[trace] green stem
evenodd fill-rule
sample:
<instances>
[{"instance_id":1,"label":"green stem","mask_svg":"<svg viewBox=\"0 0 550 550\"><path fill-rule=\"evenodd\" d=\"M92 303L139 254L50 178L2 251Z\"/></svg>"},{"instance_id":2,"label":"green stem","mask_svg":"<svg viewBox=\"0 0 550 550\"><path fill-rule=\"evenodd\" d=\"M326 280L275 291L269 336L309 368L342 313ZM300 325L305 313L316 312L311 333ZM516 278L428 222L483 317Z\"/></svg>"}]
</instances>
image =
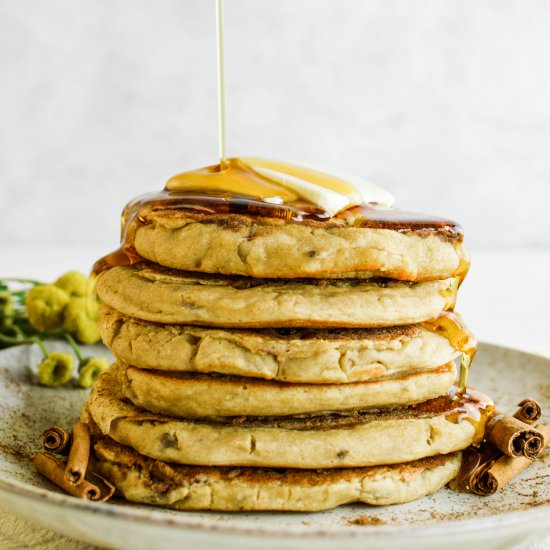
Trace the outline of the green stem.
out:
<instances>
[{"instance_id":1,"label":"green stem","mask_svg":"<svg viewBox=\"0 0 550 550\"><path fill-rule=\"evenodd\" d=\"M25 334L24 333L19 326L15 325L12 325L12 327L15 333L16 333L16 337L20 339L24 339L25 338Z\"/></svg>"},{"instance_id":2,"label":"green stem","mask_svg":"<svg viewBox=\"0 0 550 550\"><path fill-rule=\"evenodd\" d=\"M45 283L36 280L23 278L9 278L11 277L6 278L4 277L5 278L0 278L0 282L14 282L27 284L40 285L44 284Z\"/></svg>"},{"instance_id":3,"label":"green stem","mask_svg":"<svg viewBox=\"0 0 550 550\"><path fill-rule=\"evenodd\" d=\"M65 332L64 335L71 347L77 358L79 362L83 362L83 357L79 347L75 340L74 339L70 334Z\"/></svg>"},{"instance_id":4,"label":"green stem","mask_svg":"<svg viewBox=\"0 0 550 550\"><path fill-rule=\"evenodd\" d=\"M49 352L45 345L39 336L33 336L31 340L38 345L43 354L44 358L48 357Z\"/></svg>"},{"instance_id":5,"label":"green stem","mask_svg":"<svg viewBox=\"0 0 550 550\"><path fill-rule=\"evenodd\" d=\"M26 338L12 337L0 333L0 342L5 343L10 345L14 345L27 344L34 343L34 339L30 338Z\"/></svg>"}]
</instances>

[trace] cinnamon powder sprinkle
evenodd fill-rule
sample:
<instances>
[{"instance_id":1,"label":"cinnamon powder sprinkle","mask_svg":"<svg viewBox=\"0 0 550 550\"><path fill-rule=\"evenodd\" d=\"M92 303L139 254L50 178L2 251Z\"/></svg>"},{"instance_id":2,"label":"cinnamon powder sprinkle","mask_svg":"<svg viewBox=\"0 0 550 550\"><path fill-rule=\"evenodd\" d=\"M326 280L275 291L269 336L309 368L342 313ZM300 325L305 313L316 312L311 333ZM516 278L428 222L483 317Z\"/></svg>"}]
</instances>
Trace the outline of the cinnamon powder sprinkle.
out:
<instances>
[{"instance_id":1,"label":"cinnamon powder sprinkle","mask_svg":"<svg viewBox=\"0 0 550 550\"><path fill-rule=\"evenodd\" d=\"M350 518L346 519L346 520L349 525L364 526L369 526L386 525L387 523L385 520L377 516L363 515L354 518Z\"/></svg>"}]
</instances>

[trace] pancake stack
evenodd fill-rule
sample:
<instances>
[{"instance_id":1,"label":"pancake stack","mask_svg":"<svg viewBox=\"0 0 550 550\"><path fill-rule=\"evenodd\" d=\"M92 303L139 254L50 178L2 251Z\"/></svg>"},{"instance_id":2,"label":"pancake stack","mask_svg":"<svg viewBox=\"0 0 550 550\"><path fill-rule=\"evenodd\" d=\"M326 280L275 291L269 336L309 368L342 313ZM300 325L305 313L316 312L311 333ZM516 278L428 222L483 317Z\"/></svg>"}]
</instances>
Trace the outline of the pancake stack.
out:
<instances>
[{"instance_id":1,"label":"pancake stack","mask_svg":"<svg viewBox=\"0 0 550 550\"><path fill-rule=\"evenodd\" d=\"M451 222L417 219L395 210L385 211L383 223L376 209L363 208L363 215L294 221L248 213L206 211L155 207L142 210L121 251L102 263L96 289L102 301L100 321L103 340L118 359L95 386L82 417L93 427L95 467L129 500L180 509L315 511L354 501L381 505L408 501L438 490L458 474L462 450L481 439L492 402L474 391L457 391L457 360L464 348L473 346L473 338L453 309L466 258L460 228Z\"/></svg>"}]
</instances>

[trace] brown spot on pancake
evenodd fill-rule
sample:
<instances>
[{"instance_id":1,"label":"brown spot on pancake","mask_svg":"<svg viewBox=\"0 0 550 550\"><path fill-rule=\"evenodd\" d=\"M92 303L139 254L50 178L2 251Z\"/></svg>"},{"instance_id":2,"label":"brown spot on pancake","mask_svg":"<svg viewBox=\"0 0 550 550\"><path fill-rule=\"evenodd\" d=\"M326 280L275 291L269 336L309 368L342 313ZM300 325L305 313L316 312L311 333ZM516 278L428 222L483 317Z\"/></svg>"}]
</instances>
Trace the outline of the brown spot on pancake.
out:
<instances>
[{"instance_id":1,"label":"brown spot on pancake","mask_svg":"<svg viewBox=\"0 0 550 550\"><path fill-rule=\"evenodd\" d=\"M161 442L161 446L165 449L175 449L179 448L179 442L176 434L167 432L162 435Z\"/></svg>"}]
</instances>

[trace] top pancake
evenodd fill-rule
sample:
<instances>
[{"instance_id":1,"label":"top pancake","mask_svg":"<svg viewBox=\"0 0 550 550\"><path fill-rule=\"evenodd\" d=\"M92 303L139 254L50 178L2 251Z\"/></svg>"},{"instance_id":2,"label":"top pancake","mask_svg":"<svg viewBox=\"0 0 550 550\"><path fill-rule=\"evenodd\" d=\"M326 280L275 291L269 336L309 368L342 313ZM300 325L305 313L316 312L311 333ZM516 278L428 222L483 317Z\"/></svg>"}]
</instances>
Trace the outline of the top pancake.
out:
<instances>
[{"instance_id":1,"label":"top pancake","mask_svg":"<svg viewBox=\"0 0 550 550\"><path fill-rule=\"evenodd\" d=\"M451 222L426 219L424 223L416 217L397 210L380 211L381 220L376 222L354 214L322 220L293 221L246 214L231 214L201 213L179 209L154 209L144 213L140 224L136 227L133 245L141 256L166 267L182 270L266 278L362 278L383 277L408 281L423 281L448 278L461 273L467 263L467 253L463 245L461 229Z\"/></svg>"}]
</instances>

